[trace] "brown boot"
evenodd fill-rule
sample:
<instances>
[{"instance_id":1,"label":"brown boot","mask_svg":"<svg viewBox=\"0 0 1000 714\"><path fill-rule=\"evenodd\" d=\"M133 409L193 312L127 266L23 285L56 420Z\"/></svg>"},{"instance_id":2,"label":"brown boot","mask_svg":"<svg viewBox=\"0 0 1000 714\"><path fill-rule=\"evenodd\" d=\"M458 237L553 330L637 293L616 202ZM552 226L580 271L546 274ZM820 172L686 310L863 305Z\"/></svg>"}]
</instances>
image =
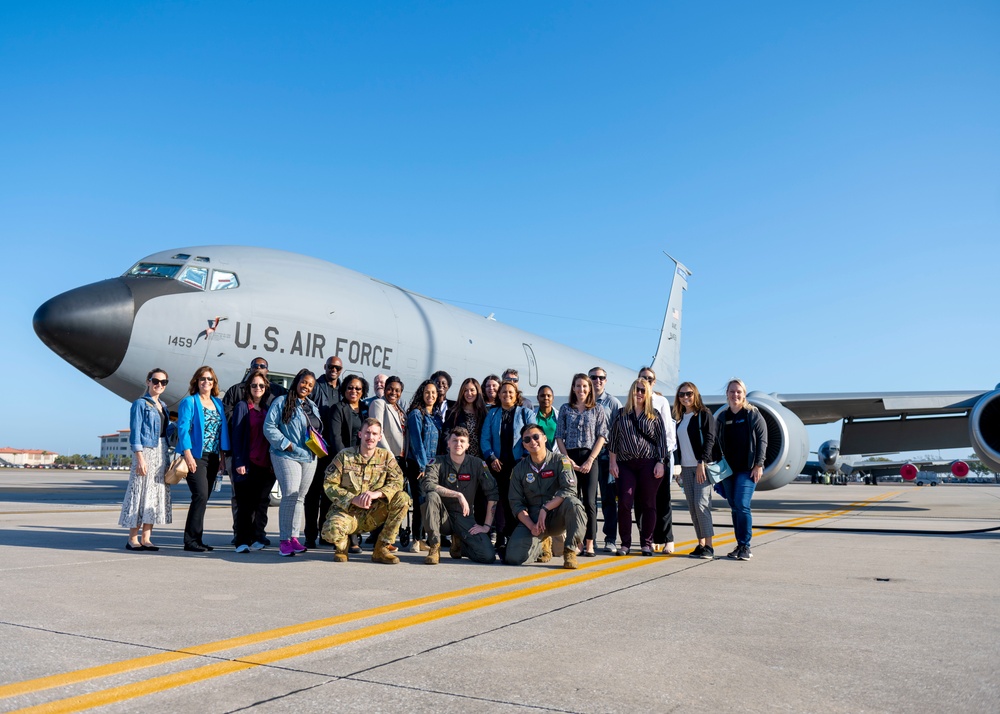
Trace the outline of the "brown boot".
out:
<instances>
[{"instance_id":1,"label":"brown boot","mask_svg":"<svg viewBox=\"0 0 1000 714\"><path fill-rule=\"evenodd\" d=\"M450 557L457 560L462 558L462 542L460 536L456 534L451 535Z\"/></svg>"},{"instance_id":2,"label":"brown boot","mask_svg":"<svg viewBox=\"0 0 1000 714\"><path fill-rule=\"evenodd\" d=\"M553 556L552 549L552 537L547 537L541 541L541 552L537 559L537 562L544 563L550 562Z\"/></svg>"},{"instance_id":3,"label":"brown boot","mask_svg":"<svg viewBox=\"0 0 1000 714\"><path fill-rule=\"evenodd\" d=\"M564 562L563 569L578 569L577 554L573 548L566 548L564 551Z\"/></svg>"},{"instance_id":4,"label":"brown boot","mask_svg":"<svg viewBox=\"0 0 1000 714\"><path fill-rule=\"evenodd\" d=\"M428 553L424 560L425 564L431 565L435 565L439 564L440 554L440 547L439 543L434 545L430 545Z\"/></svg>"},{"instance_id":5,"label":"brown boot","mask_svg":"<svg viewBox=\"0 0 1000 714\"><path fill-rule=\"evenodd\" d=\"M335 563L346 562L348 561L348 544L346 541L340 544L335 544L336 549L333 560Z\"/></svg>"},{"instance_id":6,"label":"brown boot","mask_svg":"<svg viewBox=\"0 0 1000 714\"><path fill-rule=\"evenodd\" d=\"M392 552L387 549L390 544L380 539L376 544L371 558L373 562L387 564L397 564L400 562L398 557L391 553Z\"/></svg>"}]
</instances>

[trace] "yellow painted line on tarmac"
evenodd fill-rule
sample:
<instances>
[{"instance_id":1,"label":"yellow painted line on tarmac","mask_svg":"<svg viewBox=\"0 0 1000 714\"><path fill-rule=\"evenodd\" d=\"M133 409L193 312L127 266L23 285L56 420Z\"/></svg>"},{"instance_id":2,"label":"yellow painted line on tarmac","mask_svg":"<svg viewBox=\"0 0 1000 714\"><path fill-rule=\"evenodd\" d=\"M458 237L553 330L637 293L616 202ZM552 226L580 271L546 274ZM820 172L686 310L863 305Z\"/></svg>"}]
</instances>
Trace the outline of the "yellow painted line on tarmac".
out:
<instances>
[{"instance_id":1,"label":"yellow painted line on tarmac","mask_svg":"<svg viewBox=\"0 0 1000 714\"><path fill-rule=\"evenodd\" d=\"M309 632L381 615L499 589L519 586L567 572L558 568L549 568L544 571L511 579L469 587L385 605L335 616L184 648L180 650L159 653L107 664L0 686L0 699L32 693L164 664ZM581 564L581 569L606 564L608 560L601 560L591 563Z\"/></svg>"},{"instance_id":2,"label":"yellow painted line on tarmac","mask_svg":"<svg viewBox=\"0 0 1000 714\"><path fill-rule=\"evenodd\" d=\"M216 663L113 688L16 710L14 714L40 713L51 714L76 712L146 696L182 686L308 654L388 633L519 599L660 562L660 560L629 556L626 562L600 569L574 574L552 582L538 584L510 593L499 593L482 598L359 628L353 630L271 650L240 659Z\"/></svg>"},{"instance_id":3,"label":"yellow painted line on tarmac","mask_svg":"<svg viewBox=\"0 0 1000 714\"><path fill-rule=\"evenodd\" d=\"M398 630L469 612L660 562L657 558L647 559L630 556L626 562L596 570L568 575L566 570L556 569L503 581L466 588L294 625L191 647L182 651L168 652L26 681L0 687L0 699L45 690L241 647L456 598L522 585L561 574L567 576L554 582L535 584L512 593L499 593L423 613L419 613L299 643L277 648L239 659L219 662L104 690L22 709L17 712L75 712L141 697L189 684L297 657ZM806 518L790 519L770 525L817 521L836 516L895 495L890 493ZM609 561L604 558L593 563L581 564L581 569L606 565ZM755 531L768 532L765 526Z\"/></svg>"}]
</instances>

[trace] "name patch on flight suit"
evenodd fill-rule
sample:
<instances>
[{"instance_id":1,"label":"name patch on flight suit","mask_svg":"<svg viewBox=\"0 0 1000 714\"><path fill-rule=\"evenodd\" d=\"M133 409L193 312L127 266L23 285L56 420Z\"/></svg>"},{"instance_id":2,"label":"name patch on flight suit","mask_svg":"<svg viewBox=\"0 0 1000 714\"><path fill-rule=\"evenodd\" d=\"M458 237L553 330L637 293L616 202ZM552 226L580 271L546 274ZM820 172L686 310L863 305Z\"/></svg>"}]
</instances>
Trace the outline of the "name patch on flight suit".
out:
<instances>
[{"instance_id":1,"label":"name patch on flight suit","mask_svg":"<svg viewBox=\"0 0 1000 714\"><path fill-rule=\"evenodd\" d=\"M461 481L471 481L472 477L471 478L471 474L459 474L458 476L458 480Z\"/></svg>"},{"instance_id":2,"label":"name patch on flight suit","mask_svg":"<svg viewBox=\"0 0 1000 714\"><path fill-rule=\"evenodd\" d=\"M545 470L540 473L541 478L544 479L552 478L555 476L555 472L552 470Z\"/></svg>"}]
</instances>

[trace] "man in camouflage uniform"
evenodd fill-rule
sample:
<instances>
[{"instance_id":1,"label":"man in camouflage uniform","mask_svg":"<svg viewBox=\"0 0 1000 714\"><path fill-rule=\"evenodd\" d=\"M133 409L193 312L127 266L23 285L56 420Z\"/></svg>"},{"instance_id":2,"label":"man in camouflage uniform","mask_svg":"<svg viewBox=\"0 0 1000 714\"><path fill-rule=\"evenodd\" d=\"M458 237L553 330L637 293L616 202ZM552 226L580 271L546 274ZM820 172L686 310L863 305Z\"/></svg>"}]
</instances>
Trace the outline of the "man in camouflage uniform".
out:
<instances>
[{"instance_id":1,"label":"man in camouflage uniform","mask_svg":"<svg viewBox=\"0 0 1000 714\"><path fill-rule=\"evenodd\" d=\"M403 474L391 451L377 447L382 431L379 421L368 417L360 430L359 446L346 448L334 457L325 475L324 489L332 504L322 531L323 540L334 544L336 551L333 562L346 562L348 558L348 537L355 533L371 531L384 526L371 556L374 563L397 564L400 560L387 549L396 539L400 527L409 509L410 499L403 489Z\"/></svg>"},{"instance_id":2,"label":"man in camouflage uniform","mask_svg":"<svg viewBox=\"0 0 1000 714\"><path fill-rule=\"evenodd\" d=\"M489 473L484 461L466 453L469 443L469 432L461 426L450 429L447 441L448 455L437 459L429 466L420 481L420 489L424 496L423 526L427 534L428 553L425 564L439 564L441 532L452 534L451 557L458 560L463 554L476 562L489 563L495 561L495 550L489 539L489 535L499 495L496 481ZM475 502L477 494L483 494L487 502L485 524L477 524L470 505Z\"/></svg>"},{"instance_id":3,"label":"man in camouflage uniform","mask_svg":"<svg viewBox=\"0 0 1000 714\"><path fill-rule=\"evenodd\" d=\"M535 561L542 549L542 541L565 530L564 569L577 569L577 548L580 544L586 523L584 506L577 496L577 481L570 462L565 456L547 450L545 432L536 424L527 424L521 429L522 444L527 454L514 468L511 475L509 494L511 510L519 521L507 544L505 562L514 566Z\"/></svg>"}]
</instances>

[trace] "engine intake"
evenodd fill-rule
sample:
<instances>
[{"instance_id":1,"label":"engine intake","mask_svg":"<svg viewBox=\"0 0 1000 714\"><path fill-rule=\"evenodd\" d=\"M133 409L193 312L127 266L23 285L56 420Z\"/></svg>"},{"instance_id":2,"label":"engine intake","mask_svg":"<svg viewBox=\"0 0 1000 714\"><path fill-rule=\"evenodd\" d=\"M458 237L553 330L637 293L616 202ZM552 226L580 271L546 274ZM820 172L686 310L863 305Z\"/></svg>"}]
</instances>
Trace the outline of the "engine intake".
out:
<instances>
[{"instance_id":1,"label":"engine intake","mask_svg":"<svg viewBox=\"0 0 1000 714\"><path fill-rule=\"evenodd\" d=\"M1000 384L997 389L983 396L978 400L971 413L969 420L970 440L975 453L986 467L995 472L1000 472Z\"/></svg>"}]
</instances>

